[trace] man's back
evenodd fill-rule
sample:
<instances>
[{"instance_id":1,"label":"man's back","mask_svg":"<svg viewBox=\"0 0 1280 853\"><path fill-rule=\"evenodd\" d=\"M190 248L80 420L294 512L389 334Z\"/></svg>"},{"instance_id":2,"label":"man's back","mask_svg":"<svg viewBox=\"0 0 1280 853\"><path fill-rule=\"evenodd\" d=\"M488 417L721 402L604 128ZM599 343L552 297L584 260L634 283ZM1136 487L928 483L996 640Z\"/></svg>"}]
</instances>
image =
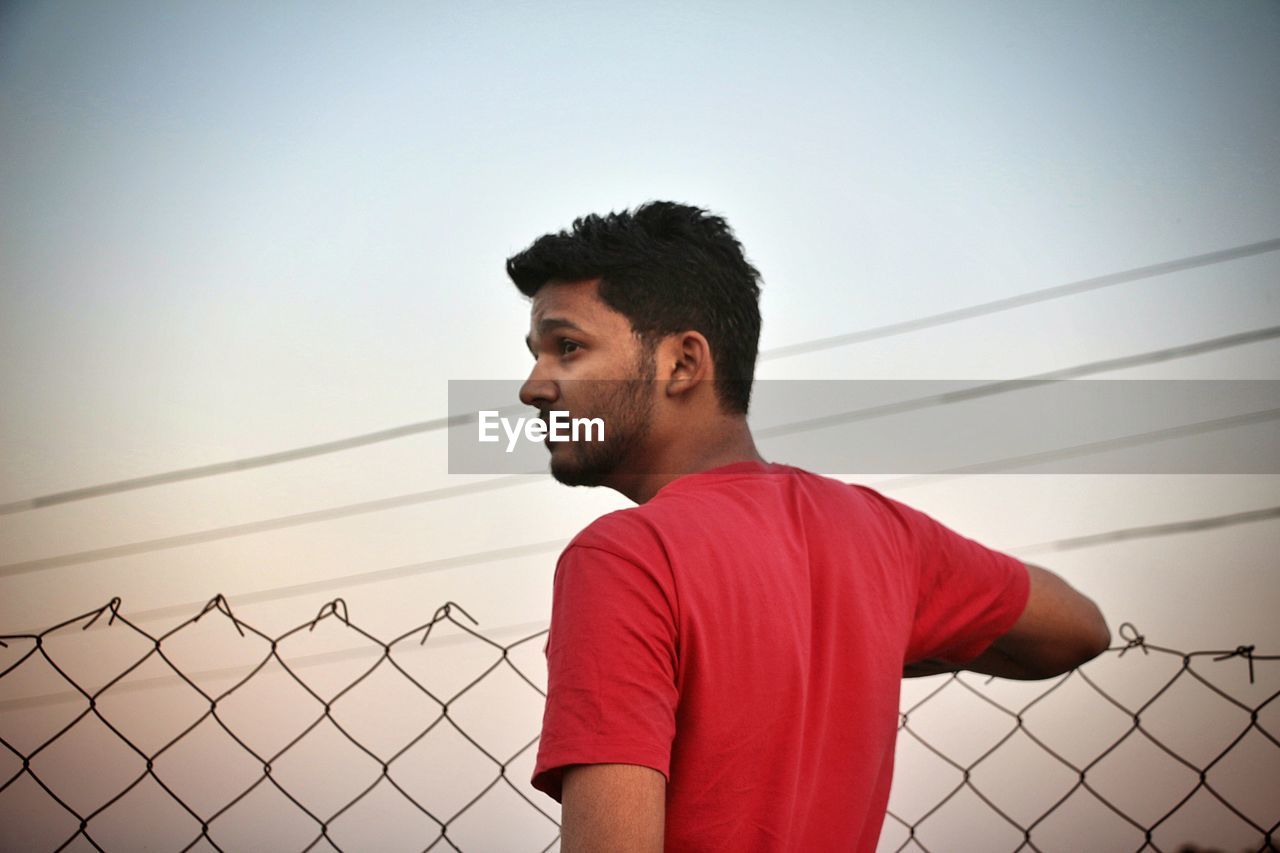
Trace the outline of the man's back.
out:
<instances>
[{"instance_id":1,"label":"man's back","mask_svg":"<svg viewBox=\"0 0 1280 853\"><path fill-rule=\"evenodd\" d=\"M667 776L665 837L668 850L873 849L882 824L891 776L900 682L904 661L926 658L969 660L1014 623L1027 600L1028 580L1021 562L962 538L922 514L872 491L780 465L745 462L675 479L642 505L595 521L566 548L557 569L552 627L548 640L549 696L534 785L559 798L560 768L571 764L626 763L652 767Z\"/></svg>"}]
</instances>

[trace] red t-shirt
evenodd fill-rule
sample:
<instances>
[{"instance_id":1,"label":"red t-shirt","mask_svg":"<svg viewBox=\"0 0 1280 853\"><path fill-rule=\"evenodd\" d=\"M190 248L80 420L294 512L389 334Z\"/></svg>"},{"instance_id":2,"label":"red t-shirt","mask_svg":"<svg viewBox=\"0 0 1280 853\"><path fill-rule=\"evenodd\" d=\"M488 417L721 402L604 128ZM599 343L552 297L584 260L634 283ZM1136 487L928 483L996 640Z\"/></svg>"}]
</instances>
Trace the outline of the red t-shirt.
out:
<instances>
[{"instance_id":1,"label":"red t-shirt","mask_svg":"<svg viewBox=\"0 0 1280 853\"><path fill-rule=\"evenodd\" d=\"M608 514L589 525L565 548L556 567L552 621L547 643L548 695L533 785L559 801L563 767L576 763L627 763L652 767L667 776L665 848L672 851L875 850L889 795L903 663L928 658L967 662L1013 625L1025 606L1030 582L1022 562L960 536L929 517L866 487L848 484L783 465L744 462L678 478L643 505Z\"/></svg>"}]
</instances>

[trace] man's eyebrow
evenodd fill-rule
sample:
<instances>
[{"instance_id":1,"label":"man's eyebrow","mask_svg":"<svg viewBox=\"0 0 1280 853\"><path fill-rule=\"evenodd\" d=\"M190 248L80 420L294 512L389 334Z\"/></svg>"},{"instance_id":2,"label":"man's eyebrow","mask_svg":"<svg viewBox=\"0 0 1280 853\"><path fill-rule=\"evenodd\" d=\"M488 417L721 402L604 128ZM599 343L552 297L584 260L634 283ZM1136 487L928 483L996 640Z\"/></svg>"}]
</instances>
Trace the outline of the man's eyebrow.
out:
<instances>
[{"instance_id":1,"label":"man's eyebrow","mask_svg":"<svg viewBox=\"0 0 1280 853\"><path fill-rule=\"evenodd\" d=\"M560 328L567 328L575 331L586 332L581 328L568 319L555 317L542 318L538 325L539 334L547 334L551 329Z\"/></svg>"},{"instance_id":2,"label":"man's eyebrow","mask_svg":"<svg viewBox=\"0 0 1280 853\"><path fill-rule=\"evenodd\" d=\"M557 329L567 329L583 333L585 334L585 330L566 318L552 317L545 317L537 325L537 329L539 336L546 335L551 331ZM526 335L525 340L526 345L530 352L536 356L531 337Z\"/></svg>"}]
</instances>

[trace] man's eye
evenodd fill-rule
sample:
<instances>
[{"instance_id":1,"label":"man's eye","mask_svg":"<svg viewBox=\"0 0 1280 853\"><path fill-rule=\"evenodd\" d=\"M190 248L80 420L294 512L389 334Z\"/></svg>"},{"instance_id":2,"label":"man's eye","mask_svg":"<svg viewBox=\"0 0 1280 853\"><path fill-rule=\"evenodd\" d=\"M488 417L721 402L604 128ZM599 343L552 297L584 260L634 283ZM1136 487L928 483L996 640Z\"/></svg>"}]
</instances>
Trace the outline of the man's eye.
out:
<instances>
[{"instance_id":1,"label":"man's eye","mask_svg":"<svg viewBox=\"0 0 1280 853\"><path fill-rule=\"evenodd\" d=\"M560 350L562 355L567 355L580 349L580 345L574 341L566 339L562 339L559 344Z\"/></svg>"}]
</instances>

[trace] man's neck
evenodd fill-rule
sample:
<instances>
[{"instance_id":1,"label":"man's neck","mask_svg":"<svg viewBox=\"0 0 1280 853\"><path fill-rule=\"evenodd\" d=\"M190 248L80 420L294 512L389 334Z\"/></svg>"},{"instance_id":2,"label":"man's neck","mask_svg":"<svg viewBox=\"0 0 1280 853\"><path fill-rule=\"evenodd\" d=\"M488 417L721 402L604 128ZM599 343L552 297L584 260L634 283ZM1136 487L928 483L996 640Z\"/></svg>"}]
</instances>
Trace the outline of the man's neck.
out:
<instances>
[{"instance_id":1,"label":"man's neck","mask_svg":"<svg viewBox=\"0 0 1280 853\"><path fill-rule=\"evenodd\" d=\"M633 473L620 472L606 484L638 504L645 503L667 484L683 476L742 462L765 462L756 448L745 417L736 416L720 419L702 427L700 431L682 433L679 441L664 442L658 450L645 454L644 469Z\"/></svg>"}]
</instances>

